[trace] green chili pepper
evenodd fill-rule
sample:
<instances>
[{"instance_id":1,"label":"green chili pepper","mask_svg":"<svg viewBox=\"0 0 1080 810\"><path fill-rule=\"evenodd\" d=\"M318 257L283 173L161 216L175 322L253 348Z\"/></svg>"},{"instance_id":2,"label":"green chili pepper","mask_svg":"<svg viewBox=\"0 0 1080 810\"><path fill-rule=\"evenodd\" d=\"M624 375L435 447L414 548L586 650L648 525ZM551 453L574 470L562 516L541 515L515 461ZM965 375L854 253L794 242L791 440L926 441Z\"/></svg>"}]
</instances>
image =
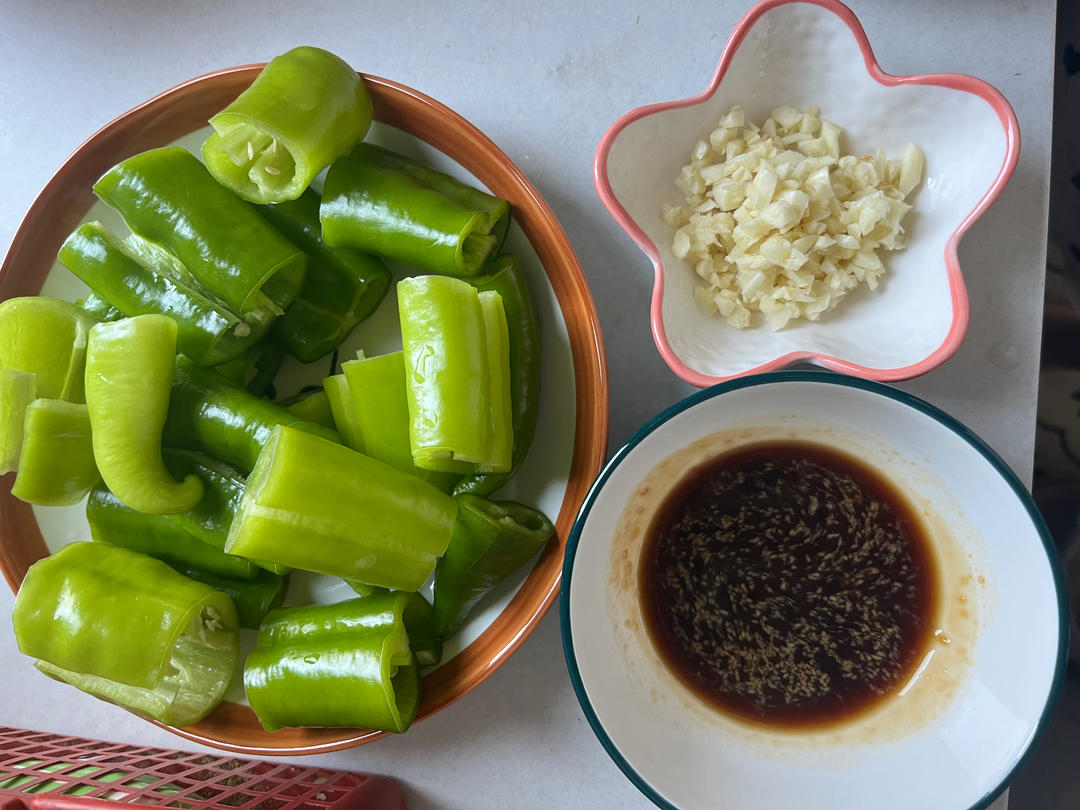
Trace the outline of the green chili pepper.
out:
<instances>
[{"instance_id":1,"label":"green chili pepper","mask_svg":"<svg viewBox=\"0 0 1080 810\"><path fill-rule=\"evenodd\" d=\"M114 166L93 186L96 194L122 215L133 232L167 247L199 282L233 311L245 317L255 311L269 309L278 315L296 298L302 283L306 259L303 253L272 228L252 208L216 182L199 160L182 148L167 147L138 154Z\"/></svg>"},{"instance_id":2,"label":"green chili pepper","mask_svg":"<svg viewBox=\"0 0 1080 810\"><path fill-rule=\"evenodd\" d=\"M372 122L372 103L361 78L342 59L320 48L300 46L272 59L244 93L209 121L214 130L201 149L207 166L220 183L251 202L265 203L295 200L322 170L364 138Z\"/></svg>"},{"instance_id":3,"label":"green chili pepper","mask_svg":"<svg viewBox=\"0 0 1080 810\"><path fill-rule=\"evenodd\" d=\"M175 475L196 475L204 485L204 496L190 511L173 515L148 516L128 508L102 484L93 488L87 502L86 515L94 540L124 547L150 555L175 566L189 565L221 576L250 579L256 576L257 568L252 561L223 552L228 532L243 495L244 483L237 475L223 466L191 453L165 450L166 467Z\"/></svg>"},{"instance_id":4,"label":"green chili pepper","mask_svg":"<svg viewBox=\"0 0 1080 810\"><path fill-rule=\"evenodd\" d=\"M448 491L459 478L457 474L427 470L414 465L410 446L409 419L404 363L402 351L371 358L362 357L342 364L345 386L351 399L351 413L360 437L360 446L354 448L373 458L428 481L441 490Z\"/></svg>"},{"instance_id":5,"label":"green chili pepper","mask_svg":"<svg viewBox=\"0 0 1080 810\"><path fill-rule=\"evenodd\" d=\"M43 398L60 399L78 403L84 402L84 371L88 331L96 321L89 313L71 302L45 297L23 297L8 299L0 304L0 367L36 374L36 395Z\"/></svg>"},{"instance_id":6,"label":"green chili pepper","mask_svg":"<svg viewBox=\"0 0 1080 810\"><path fill-rule=\"evenodd\" d=\"M93 452L90 422L86 405L71 403L60 400L36 399L26 408L23 439L17 474L12 490L14 496L28 503L53 506L69 505L79 502L100 479Z\"/></svg>"},{"instance_id":7,"label":"green chili pepper","mask_svg":"<svg viewBox=\"0 0 1080 810\"><path fill-rule=\"evenodd\" d=\"M161 266L155 267L126 250L124 244L97 222L84 224L68 237L59 252L59 261L85 283L127 316L155 313L167 315L177 322L179 350L199 365L219 365L239 355L259 340L270 324L270 320L252 324L180 279L171 278Z\"/></svg>"},{"instance_id":8,"label":"green chili pepper","mask_svg":"<svg viewBox=\"0 0 1080 810\"><path fill-rule=\"evenodd\" d=\"M457 498L459 508L452 541L436 567L433 606L433 620L436 633L445 638L463 623L469 612L488 591L537 553L554 533L554 526L540 511L509 501L491 501L478 496L466 494Z\"/></svg>"},{"instance_id":9,"label":"green chili pepper","mask_svg":"<svg viewBox=\"0 0 1080 810\"><path fill-rule=\"evenodd\" d=\"M190 510L203 496L203 486L198 476L188 475L181 483L173 479L164 465L161 454L162 429L165 423L175 362L177 325L165 315L142 315L110 323L99 323L90 330L86 360L86 396L93 436L94 455L103 480L120 501L135 510L152 514L170 514Z\"/></svg>"},{"instance_id":10,"label":"green chili pepper","mask_svg":"<svg viewBox=\"0 0 1080 810\"><path fill-rule=\"evenodd\" d=\"M244 684L248 700L263 726L271 731L290 726L357 726L402 733L410 726L418 707L420 690L419 669L411 650L403 615L409 600L407 593L389 593L333 604L280 609L270 612L259 631L257 645L244 664Z\"/></svg>"},{"instance_id":11,"label":"green chili pepper","mask_svg":"<svg viewBox=\"0 0 1080 810\"><path fill-rule=\"evenodd\" d=\"M199 721L219 703L231 680L237 657L236 613L229 597L206 585L187 579L161 562L129 550L96 543L75 542L31 566L16 596L13 617L15 635L21 652L38 660L36 665L46 674L169 725L182 726Z\"/></svg>"},{"instance_id":12,"label":"green chili pepper","mask_svg":"<svg viewBox=\"0 0 1080 810\"><path fill-rule=\"evenodd\" d=\"M401 280L397 287L406 375L412 455L415 465L427 469L465 473L509 470L512 426L495 418L495 410L505 415L509 400L508 368L500 367L493 378L491 360L508 357L506 329L487 328L481 296L497 298L497 293L479 293L464 281L444 276L420 276Z\"/></svg>"},{"instance_id":13,"label":"green chili pepper","mask_svg":"<svg viewBox=\"0 0 1080 810\"><path fill-rule=\"evenodd\" d=\"M327 173L320 215L325 243L334 247L347 247L384 256L420 269L457 276L479 275L485 262L496 255L506 235L510 219L508 203L380 147L362 143L347 156L336 161Z\"/></svg>"},{"instance_id":14,"label":"green chili pepper","mask_svg":"<svg viewBox=\"0 0 1080 810\"><path fill-rule=\"evenodd\" d=\"M186 565L170 563L178 572L196 581L204 583L229 596L235 606L240 627L257 630L268 612L282 604L288 588L289 580L288 575L280 575L261 569L253 579L239 579L223 576Z\"/></svg>"},{"instance_id":15,"label":"green chili pepper","mask_svg":"<svg viewBox=\"0 0 1080 810\"><path fill-rule=\"evenodd\" d=\"M272 382L281 366L283 355L281 348L272 341L262 340L232 360L217 366L213 369L236 386L244 389L255 395L260 396Z\"/></svg>"},{"instance_id":16,"label":"green chili pepper","mask_svg":"<svg viewBox=\"0 0 1080 810\"><path fill-rule=\"evenodd\" d=\"M325 378L323 383L334 424L345 445L358 452L364 452L365 448L358 415L354 406L351 392L344 373Z\"/></svg>"},{"instance_id":17,"label":"green chili pepper","mask_svg":"<svg viewBox=\"0 0 1080 810\"><path fill-rule=\"evenodd\" d=\"M317 388L313 390L304 391L293 397L278 403L295 415L307 421L322 425L332 430L336 428L329 399L325 389Z\"/></svg>"},{"instance_id":18,"label":"green chili pepper","mask_svg":"<svg viewBox=\"0 0 1080 810\"><path fill-rule=\"evenodd\" d=\"M311 362L328 353L341 343L355 327L374 312L390 288L391 274L383 261L377 257L351 250L330 248L322 241L319 215L320 197L314 190L309 189L296 200L262 207L258 210L270 223L307 254L308 260L304 283L297 298L274 326L272 335L288 353L305 363Z\"/></svg>"},{"instance_id":19,"label":"green chili pepper","mask_svg":"<svg viewBox=\"0 0 1080 810\"><path fill-rule=\"evenodd\" d=\"M487 496L501 488L518 470L526 457L534 437L539 408L540 386L540 341L537 316L523 275L515 257L504 254L486 267L490 274L469 280L479 291L493 291L499 293L503 304L508 328L510 384L513 430L513 445L511 469L504 473L491 473L468 476L461 480L453 491L454 495L469 493Z\"/></svg>"},{"instance_id":20,"label":"green chili pepper","mask_svg":"<svg viewBox=\"0 0 1080 810\"><path fill-rule=\"evenodd\" d=\"M319 435L331 441L337 440L336 434L324 427L303 420L281 407L236 387L214 370L198 367L182 356L177 358L170 405L164 431L164 442L166 446L197 451L230 465L242 473L251 472L275 425L290 425Z\"/></svg>"},{"instance_id":21,"label":"green chili pepper","mask_svg":"<svg viewBox=\"0 0 1080 810\"><path fill-rule=\"evenodd\" d=\"M24 435L24 425L26 410L37 397L37 374L6 368L0 368L0 475L17 469Z\"/></svg>"},{"instance_id":22,"label":"green chili pepper","mask_svg":"<svg viewBox=\"0 0 1080 810\"><path fill-rule=\"evenodd\" d=\"M387 589L373 586L350 579L343 580L361 597L394 593L408 593L408 599L403 616L412 651L420 667L436 666L441 658L443 645L442 639L435 631L431 603L417 592L394 592Z\"/></svg>"},{"instance_id":23,"label":"green chili pepper","mask_svg":"<svg viewBox=\"0 0 1080 810\"><path fill-rule=\"evenodd\" d=\"M116 321L126 316L123 313L98 294L91 290L84 298L76 303L97 321Z\"/></svg>"},{"instance_id":24,"label":"green chili pepper","mask_svg":"<svg viewBox=\"0 0 1080 810\"><path fill-rule=\"evenodd\" d=\"M286 426L275 427L252 471L225 549L229 553L390 588L416 591L430 575L452 534L456 506L454 500L423 481L321 437Z\"/></svg>"}]
</instances>

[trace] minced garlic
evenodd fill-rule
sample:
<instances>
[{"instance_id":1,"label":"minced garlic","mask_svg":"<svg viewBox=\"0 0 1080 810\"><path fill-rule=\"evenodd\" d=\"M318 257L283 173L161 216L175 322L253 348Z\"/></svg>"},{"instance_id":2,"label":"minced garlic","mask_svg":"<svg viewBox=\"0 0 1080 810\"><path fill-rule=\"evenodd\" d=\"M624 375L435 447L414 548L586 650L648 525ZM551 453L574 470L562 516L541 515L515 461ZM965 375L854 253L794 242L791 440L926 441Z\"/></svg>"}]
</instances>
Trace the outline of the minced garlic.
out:
<instances>
[{"instance_id":1,"label":"minced garlic","mask_svg":"<svg viewBox=\"0 0 1080 810\"><path fill-rule=\"evenodd\" d=\"M689 258L703 283L695 289L696 303L707 314L718 314L738 329L752 325L752 312L761 312L770 328L777 331L794 318L816 319L862 282L874 290L885 270L877 249L898 250L906 244L901 221L911 207L904 200L921 181L925 157L917 145L908 145L902 160L887 160L881 148L872 156L840 155L841 128L820 117L820 109L810 106L805 113L789 106L776 108L760 128L745 121L743 107L736 106L720 119L718 127L694 147L689 165L684 166L674 184L686 195L683 206L664 206L664 220L676 228L671 248L678 259Z\"/></svg>"}]
</instances>

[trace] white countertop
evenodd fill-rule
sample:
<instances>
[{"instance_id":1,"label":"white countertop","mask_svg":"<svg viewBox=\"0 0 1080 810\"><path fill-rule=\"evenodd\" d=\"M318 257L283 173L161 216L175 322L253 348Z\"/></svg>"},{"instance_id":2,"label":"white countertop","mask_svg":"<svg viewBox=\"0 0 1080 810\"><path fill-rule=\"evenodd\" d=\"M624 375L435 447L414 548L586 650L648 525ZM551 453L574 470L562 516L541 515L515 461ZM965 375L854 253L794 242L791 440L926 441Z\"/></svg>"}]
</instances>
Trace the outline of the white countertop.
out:
<instances>
[{"instance_id":1,"label":"white countertop","mask_svg":"<svg viewBox=\"0 0 1080 810\"><path fill-rule=\"evenodd\" d=\"M642 422L692 391L669 371L654 348L647 321L652 266L602 209L591 182L593 151L607 125L634 106L697 94L705 87L730 31L751 3L745 0L685 3L541 2L226 2L145 3L140 0L84 0L78 3L0 0L0 162L5 189L0 199L0 248L6 249L23 215L51 174L88 135L125 110L180 81L216 68L264 60L300 43L334 50L359 70L399 80L446 103L487 133L533 181L562 221L578 253L598 306L608 353L612 400L611 450L627 439ZM1023 139L1019 166L1003 195L966 236L959 251L971 300L971 324L963 347L944 367L901 387L952 413L986 439L1027 483L1031 480L1037 375L1044 279L1054 40L1053 2L961 0L851 0L883 68L890 73L961 72L984 78L1002 91L1017 111ZM316 759L323 766L386 774L404 786L411 808L651 807L609 760L584 719L569 685L555 610L519 651L482 687L403 736ZM7 618L0 621L0 724L187 750L197 747L41 675L17 651ZM10 616L12 595L0 588L0 617Z\"/></svg>"}]
</instances>

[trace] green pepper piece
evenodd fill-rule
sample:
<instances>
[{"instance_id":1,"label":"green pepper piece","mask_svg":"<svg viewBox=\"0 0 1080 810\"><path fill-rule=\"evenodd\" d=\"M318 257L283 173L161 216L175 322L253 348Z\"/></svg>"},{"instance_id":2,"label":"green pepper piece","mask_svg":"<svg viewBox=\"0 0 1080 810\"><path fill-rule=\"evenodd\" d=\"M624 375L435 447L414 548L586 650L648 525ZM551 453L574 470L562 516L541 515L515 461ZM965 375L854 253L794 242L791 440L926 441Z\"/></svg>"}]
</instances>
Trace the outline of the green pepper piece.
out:
<instances>
[{"instance_id":1,"label":"green pepper piece","mask_svg":"<svg viewBox=\"0 0 1080 810\"><path fill-rule=\"evenodd\" d=\"M28 503L51 506L70 505L79 502L100 479L93 452L90 423L87 406L58 400L36 399L26 408L23 440L17 475L11 492L14 496Z\"/></svg>"},{"instance_id":2,"label":"green pepper piece","mask_svg":"<svg viewBox=\"0 0 1080 810\"><path fill-rule=\"evenodd\" d=\"M272 59L244 92L209 122L215 131L202 146L203 159L219 183L252 202L267 203L295 200L325 167L363 139L372 123L372 103L364 83L355 71L339 57L319 48L302 45Z\"/></svg>"},{"instance_id":3,"label":"green pepper piece","mask_svg":"<svg viewBox=\"0 0 1080 810\"><path fill-rule=\"evenodd\" d=\"M94 455L103 480L120 501L133 509L150 514L173 514L191 509L203 496L203 484L197 476L189 475L181 483L172 478L161 459L161 439L169 404L169 394L173 376L177 329L176 323L168 316L152 314L96 325L90 330L86 360L86 396L93 436Z\"/></svg>"},{"instance_id":4,"label":"green pepper piece","mask_svg":"<svg viewBox=\"0 0 1080 810\"><path fill-rule=\"evenodd\" d=\"M435 633L431 603L417 592L400 592L409 594L403 616L406 630L408 634L411 649L420 667L429 667L437 665L441 658L443 646L442 638ZM394 592L346 578L344 581L361 597L367 597L379 594L386 594Z\"/></svg>"},{"instance_id":5,"label":"green pepper piece","mask_svg":"<svg viewBox=\"0 0 1080 810\"><path fill-rule=\"evenodd\" d=\"M325 378L323 383L334 424L345 445L358 452L363 453L365 449L358 415L354 406L351 392L344 373Z\"/></svg>"},{"instance_id":6,"label":"green pepper piece","mask_svg":"<svg viewBox=\"0 0 1080 810\"><path fill-rule=\"evenodd\" d=\"M333 430L335 424L329 398L324 388L316 388L312 390L303 391L294 397L282 401L278 403L297 416L307 421L322 425Z\"/></svg>"},{"instance_id":7,"label":"green pepper piece","mask_svg":"<svg viewBox=\"0 0 1080 810\"><path fill-rule=\"evenodd\" d=\"M86 294L84 298L76 303L97 321L116 321L126 316L101 296L92 290Z\"/></svg>"},{"instance_id":8,"label":"green pepper piece","mask_svg":"<svg viewBox=\"0 0 1080 810\"><path fill-rule=\"evenodd\" d=\"M84 402L84 371L88 331L96 321L89 313L71 302L45 297L23 297L8 299L0 304L0 367L36 374L37 397L65 400L78 403Z\"/></svg>"},{"instance_id":9,"label":"green pepper piece","mask_svg":"<svg viewBox=\"0 0 1080 810\"><path fill-rule=\"evenodd\" d=\"M410 649L403 615L409 602L408 593L388 593L332 604L280 609L270 612L260 629L256 649L248 656L244 670L244 684L248 701L264 727L271 731L290 726L357 726L403 733L413 721L419 702L420 687L419 668Z\"/></svg>"},{"instance_id":10,"label":"green pepper piece","mask_svg":"<svg viewBox=\"0 0 1080 810\"><path fill-rule=\"evenodd\" d=\"M206 289L241 316L267 308L279 315L297 296L302 283L306 256L277 232L248 205L217 183L199 160L182 148L166 147L138 154L112 167L94 186L95 194L121 214L132 231L167 248Z\"/></svg>"},{"instance_id":11,"label":"green pepper piece","mask_svg":"<svg viewBox=\"0 0 1080 810\"><path fill-rule=\"evenodd\" d=\"M238 579L213 573L189 566L170 563L178 572L196 581L204 583L229 596L235 606L240 627L257 630L269 611L281 605L287 592L289 581L288 575L280 575L261 569L253 579Z\"/></svg>"},{"instance_id":12,"label":"green pepper piece","mask_svg":"<svg viewBox=\"0 0 1080 810\"><path fill-rule=\"evenodd\" d=\"M0 368L0 475L17 469L24 435L24 426L26 410L37 397L37 374L6 368Z\"/></svg>"},{"instance_id":13,"label":"green pepper piece","mask_svg":"<svg viewBox=\"0 0 1080 810\"><path fill-rule=\"evenodd\" d=\"M509 396L508 369L501 368L492 380L491 359L508 357L508 350L490 345L501 342L505 348L507 337L505 326L500 330L487 328L480 294L465 281L443 276L420 276L401 280L397 287L406 375L412 455L415 465L427 469L464 473L507 470L510 465L510 425L503 423L497 434L494 410L500 408L505 415ZM492 399L497 382L501 382L497 400Z\"/></svg>"},{"instance_id":14,"label":"green pepper piece","mask_svg":"<svg viewBox=\"0 0 1080 810\"><path fill-rule=\"evenodd\" d=\"M297 200L262 207L258 210L270 223L307 254L308 260L304 283L297 298L274 326L272 336L290 354L303 363L313 362L341 344L355 327L375 311L390 288L391 274L383 261L377 257L351 250L330 248L322 240L319 216L320 196L309 188Z\"/></svg>"},{"instance_id":15,"label":"green pepper piece","mask_svg":"<svg viewBox=\"0 0 1080 810\"><path fill-rule=\"evenodd\" d=\"M257 575L256 563L224 552L228 531L243 495L244 483L236 473L203 457L183 451L165 450L166 467L175 475L196 475L204 484L204 496L190 511L173 515L149 516L134 511L124 505L104 486L94 487L87 502L86 514L94 540L132 549L160 559L175 567L188 565L223 576L250 579Z\"/></svg>"},{"instance_id":16,"label":"green pepper piece","mask_svg":"<svg viewBox=\"0 0 1080 810\"><path fill-rule=\"evenodd\" d=\"M511 468L508 472L478 474L463 478L453 490L454 495L468 493L487 496L504 486L521 466L531 446L538 418L540 391L540 341L537 317L524 276L515 257L507 254L499 257L485 269L489 271L488 275L468 280L480 291L493 291L499 293L503 304L508 328L510 384L513 431L513 446Z\"/></svg>"},{"instance_id":17,"label":"green pepper piece","mask_svg":"<svg viewBox=\"0 0 1080 810\"><path fill-rule=\"evenodd\" d=\"M163 439L166 446L197 451L223 462L246 474L252 470L275 425L291 425L333 441L337 440L337 435L323 426L304 421L285 409L237 387L213 370L196 366L188 358L176 357L176 368Z\"/></svg>"},{"instance_id":18,"label":"green pepper piece","mask_svg":"<svg viewBox=\"0 0 1080 810\"><path fill-rule=\"evenodd\" d=\"M76 542L35 563L26 574L15 600L13 623L19 650L37 660L38 668L53 677L169 725L183 726L199 721L220 702L230 682L237 658L236 613L229 597L208 586L185 578L161 562L129 550L95 543Z\"/></svg>"},{"instance_id":19,"label":"green pepper piece","mask_svg":"<svg viewBox=\"0 0 1080 810\"><path fill-rule=\"evenodd\" d=\"M421 480L324 438L286 426L275 427L251 474L225 549L229 553L390 588L415 591L424 584L450 539L457 505L453 499Z\"/></svg>"},{"instance_id":20,"label":"green pepper piece","mask_svg":"<svg viewBox=\"0 0 1080 810\"><path fill-rule=\"evenodd\" d=\"M433 607L433 623L437 634L445 638L459 628L473 607L489 590L536 554L554 533L554 526L541 512L514 502L506 501L491 501L475 495L465 494L457 498L459 509L453 537L435 572Z\"/></svg>"},{"instance_id":21,"label":"green pepper piece","mask_svg":"<svg viewBox=\"0 0 1080 810\"><path fill-rule=\"evenodd\" d=\"M214 370L236 386L244 389L260 397L272 383L282 363L283 353L280 347L270 340L263 340L232 360L220 365L215 366Z\"/></svg>"},{"instance_id":22,"label":"green pepper piece","mask_svg":"<svg viewBox=\"0 0 1080 810\"><path fill-rule=\"evenodd\" d=\"M405 369L402 351L371 358L362 357L341 364L351 402L351 412L361 439L361 446L354 448L373 458L428 481L442 491L448 491L459 478L456 474L423 469L414 464L411 450L409 428L410 423L406 390Z\"/></svg>"},{"instance_id":23,"label":"green pepper piece","mask_svg":"<svg viewBox=\"0 0 1080 810\"><path fill-rule=\"evenodd\" d=\"M271 323L265 318L261 323L250 323L183 280L170 277L165 270L146 261L147 253L137 257L97 221L84 224L68 237L58 252L60 262L113 306L128 316L155 313L167 315L177 322L179 349L199 365L219 365L239 355L260 339Z\"/></svg>"},{"instance_id":24,"label":"green pepper piece","mask_svg":"<svg viewBox=\"0 0 1080 810\"><path fill-rule=\"evenodd\" d=\"M478 472L508 472L511 465L513 438L512 410L510 394L509 342L505 311L499 294L491 291L478 292L485 329L485 341L488 358L492 432L492 446L488 462L478 465Z\"/></svg>"},{"instance_id":25,"label":"green pepper piece","mask_svg":"<svg viewBox=\"0 0 1080 810\"><path fill-rule=\"evenodd\" d=\"M347 156L336 161L327 173L320 213L323 238L331 247L348 247L386 257L417 268L455 276L469 276L481 273L485 262L496 255L506 235L510 216L508 203L383 148L362 143Z\"/></svg>"}]
</instances>

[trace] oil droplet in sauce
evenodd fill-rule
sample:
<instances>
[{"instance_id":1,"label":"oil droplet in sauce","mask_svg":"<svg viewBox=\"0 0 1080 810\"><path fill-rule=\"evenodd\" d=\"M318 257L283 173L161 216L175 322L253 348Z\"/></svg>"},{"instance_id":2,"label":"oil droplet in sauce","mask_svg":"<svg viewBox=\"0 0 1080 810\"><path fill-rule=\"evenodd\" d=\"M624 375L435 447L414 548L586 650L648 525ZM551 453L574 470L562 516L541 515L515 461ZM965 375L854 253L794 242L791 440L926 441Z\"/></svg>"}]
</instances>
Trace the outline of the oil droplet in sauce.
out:
<instances>
[{"instance_id":1,"label":"oil droplet in sauce","mask_svg":"<svg viewBox=\"0 0 1080 810\"><path fill-rule=\"evenodd\" d=\"M712 459L690 471L661 504L648 529L642 551L638 586L648 633L663 662L698 697L721 712L750 722L791 729L831 726L863 714L899 692L915 678L934 641L941 584L934 553L918 515L890 481L855 458L822 445L798 441L778 441L743 446Z\"/></svg>"}]
</instances>

